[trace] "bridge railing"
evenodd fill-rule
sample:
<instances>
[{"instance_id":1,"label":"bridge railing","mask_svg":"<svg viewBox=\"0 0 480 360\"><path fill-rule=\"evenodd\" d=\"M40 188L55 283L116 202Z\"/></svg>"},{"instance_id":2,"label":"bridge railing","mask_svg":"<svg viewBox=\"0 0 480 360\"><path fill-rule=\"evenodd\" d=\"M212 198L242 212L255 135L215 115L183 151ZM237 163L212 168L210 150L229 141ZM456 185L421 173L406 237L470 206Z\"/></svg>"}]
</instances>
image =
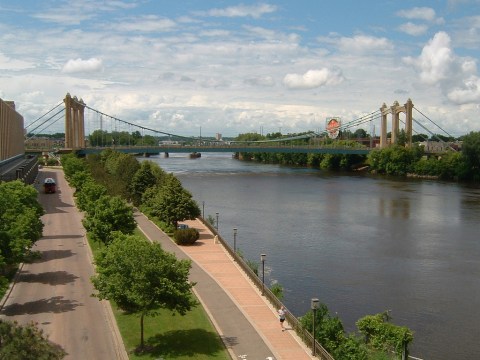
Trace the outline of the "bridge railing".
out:
<instances>
[{"instance_id":1,"label":"bridge railing","mask_svg":"<svg viewBox=\"0 0 480 360\"><path fill-rule=\"evenodd\" d=\"M17 162L9 163L11 167L7 169L5 168L8 164L3 167L0 173L0 180L5 181L21 180L27 184L33 184L38 174L38 157L30 157L23 160L23 161L17 158L16 161Z\"/></svg>"},{"instance_id":2,"label":"bridge railing","mask_svg":"<svg viewBox=\"0 0 480 360\"><path fill-rule=\"evenodd\" d=\"M236 253L211 224L201 217L199 219L212 233L218 237L218 239L227 251L237 263L249 278L257 287L277 310L284 305L267 286L266 288L258 276L238 253ZM288 322L307 346L313 350L313 335L303 327L300 322L291 312L287 311L286 318ZM318 357L323 360L335 360L319 342L315 340L315 352Z\"/></svg>"}]
</instances>

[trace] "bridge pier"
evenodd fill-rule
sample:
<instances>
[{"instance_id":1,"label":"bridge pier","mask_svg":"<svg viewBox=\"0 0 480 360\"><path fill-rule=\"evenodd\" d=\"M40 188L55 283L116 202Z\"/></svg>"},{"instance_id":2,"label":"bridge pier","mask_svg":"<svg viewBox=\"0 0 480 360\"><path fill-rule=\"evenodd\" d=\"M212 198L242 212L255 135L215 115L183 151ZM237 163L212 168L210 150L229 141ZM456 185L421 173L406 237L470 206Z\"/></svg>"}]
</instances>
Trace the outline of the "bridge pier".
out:
<instances>
[{"instance_id":1,"label":"bridge pier","mask_svg":"<svg viewBox=\"0 0 480 360\"><path fill-rule=\"evenodd\" d=\"M82 99L78 100L76 96L72 98L68 92L64 100L65 106L65 148L73 148L71 149L86 148L85 141L84 118L84 112L85 104Z\"/></svg>"},{"instance_id":2,"label":"bridge pier","mask_svg":"<svg viewBox=\"0 0 480 360\"><path fill-rule=\"evenodd\" d=\"M399 130L399 114L403 112L406 116L405 127L405 131L407 139L406 143L406 147L412 147L412 112L414 106L411 99L408 99L406 103L403 106L399 105L398 101L395 101L393 105L389 107L384 103L380 109L381 113L381 127L380 144L380 148L385 148L390 145L387 142L387 115L390 114L392 115L392 122L391 139L390 144L397 144L398 140Z\"/></svg>"}]
</instances>

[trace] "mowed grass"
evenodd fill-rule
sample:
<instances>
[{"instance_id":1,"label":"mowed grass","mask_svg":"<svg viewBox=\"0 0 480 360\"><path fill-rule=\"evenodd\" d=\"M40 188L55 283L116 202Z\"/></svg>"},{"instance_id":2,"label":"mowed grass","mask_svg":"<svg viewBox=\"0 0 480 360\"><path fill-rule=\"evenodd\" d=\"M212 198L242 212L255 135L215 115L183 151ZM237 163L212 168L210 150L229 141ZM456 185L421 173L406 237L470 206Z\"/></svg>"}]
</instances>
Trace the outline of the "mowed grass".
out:
<instances>
[{"instance_id":1,"label":"mowed grass","mask_svg":"<svg viewBox=\"0 0 480 360\"><path fill-rule=\"evenodd\" d=\"M231 359L218 334L211 323L202 307L200 305L183 316L178 314L174 315L168 311L162 310L159 316L144 318L144 327L145 350L142 354L136 351L140 344L140 317L132 315L127 315L115 307L114 312L124 343L130 359L200 359L215 359L224 360Z\"/></svg>"},{"instance_id":2,"label":"mowed grass","mask_svg":"<svg viewBox=\"0 0 480 360\"><path fill-rule=\"evenodd\" d=\"M158 316L144 318L144 332L145 350L141 353L136 351L140 345L140 316L132 314L126 314L111 302L113 312L125 346L130 359L146 359L165 360L176 359L180 360L187 359L205 360L209 359L230 360L231 358L222 341L202 306L199 305L182 317L178 314L172 315L172 311L162 310ZM94 253L105 245L88 241ZM143 233L137 229L134 234L143 237Z\"/></svg>"}]
</instances>

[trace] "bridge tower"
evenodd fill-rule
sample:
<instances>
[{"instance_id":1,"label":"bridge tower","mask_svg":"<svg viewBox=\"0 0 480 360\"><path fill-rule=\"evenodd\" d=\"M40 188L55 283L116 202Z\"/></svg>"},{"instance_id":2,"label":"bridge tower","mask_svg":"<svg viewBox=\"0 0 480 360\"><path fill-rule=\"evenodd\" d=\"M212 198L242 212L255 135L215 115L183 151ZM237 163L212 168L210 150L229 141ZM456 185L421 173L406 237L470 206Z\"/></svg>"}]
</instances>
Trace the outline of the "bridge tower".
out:
<instances>
[{"instance_id":1,"label":"bridge tower","mask_svg":"<svg viewBox=\"0 0 480 360\"><path fill-rule=\"evenodd\" d=\"M70 149L74 149L85 148L86 144L85 143L84 116L84 112L85 104L82 99L78 100L76 96L72 97L68 92L64 100L65 106L65 148Z\"/></svg>"},{"instance_id":2,"label":"bridge tower","mask_svg":"<svg viewBox=\"0 0 480 360\"><path fill-rule=\"evenodd\" d=\"M406 146L411 148L412 144L412 112L414 106L411 99L408 99L406 103L403 106L399 105L398 101L395 101L393 105L389 107L384 103L380 109L382 117L381 118L381 125L380 148L384 148L388 146L387 141L387 115L392 113L392 123L391 140L391 144L396 144L398 140L399 130L399 114L403 112L406 116L405 128L405 132L407 137L407 141Z\"/></svg>"}]
</instances>

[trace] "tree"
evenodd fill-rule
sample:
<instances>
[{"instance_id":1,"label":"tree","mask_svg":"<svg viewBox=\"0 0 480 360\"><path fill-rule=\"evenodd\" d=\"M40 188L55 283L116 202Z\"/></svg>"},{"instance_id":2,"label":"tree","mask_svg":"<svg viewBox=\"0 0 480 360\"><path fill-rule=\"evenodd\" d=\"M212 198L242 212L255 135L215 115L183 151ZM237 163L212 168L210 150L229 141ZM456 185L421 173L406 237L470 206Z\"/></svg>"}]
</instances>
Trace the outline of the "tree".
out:
<instances>
[{"instance_id":1,"label":"tree","mask_svg":"<svg viewBox=\"0 0 480 360\"><path fill-rule=\"evenodd\" d=\"M163 186L148 189L145 193L142 200L144 204L144 208L146 212L172 226L176 229L178 221L183 221L189 219L194 219L200 215L200 210L197 204L193 199L191 193L184 189L178 179L174 175L170 174L166 176Z\"/></svg>"},{"instance_id":2,"label":"tree","mask_svg":"<svg viewBox=\"0 0 480 360\"><path fill-rule=\"evenodd\" d=\"M344 330L342 322L337 316L333 317L330 316L327 306L321 302L315 313L315 322L316 326L315 337L329 352L332 352L339 346L340 340L344 334ZM300 319L302 326L311 332L313 329L313 312L309 312Z\"/></svg>"},{"instance_id":3,"label":"tree","mask_svg":"<svg viewBox=\"0 0 480 360\"><path fill-rule=\"evenodd\" d=\"M137 226L133 217L133 211L132 207L119 197L106 195L99 198L93 205L93 212L89 212L83 220L83 224L94 240L100 241L107 244L113 240L112 232L119 231L125 234L131 234Z\"/></svg>"},{"instance_id":4,"label":"tree","mask_svg":"<svg viewBox=\"0 0 480 360\"><path fill-rule=\"evenodd\" d=\"M19 263L25 260L26 256L35 242L42 236L43 224L40 218L43 214L43 210L37 200L37 192L32 186L26 185L19 180L15 181L0 183L0 264L5 265L11 265Z\"/></svg>"},{"instance_id":5,"label":"tree","mask_svg":"<svg viewBox=\"0 0 480 360\"><path fill-rule=\"evenodd\" d=\"M470 132L468 135L464 136L462 146L462 152L470 169L470 178L477 181L480 180L480 132Z\"/></svg>"},{"instance_id":6,"label":"tree","mask_svg":"<svg viewBox=\"0 0 480 360\"><path fill-rule=\"evenodd\" d=\"M87 166L85 162L81 159L77 158L75 154L69 154L61 156L61 161L65 176L69 181L73 174L79 171L83 171L87 169Z\"/></svg>"},{"instance_id":7,"label":"tree","mask_svg":"<svg viewBox=\"0 0 480 360\"><path fill-rule=\"evenodd\" d=\"M83 211L90 213L94 212L94 206L95 202L103 196L107 194L107 189L102 185L96 183L92 180L91 180L84 183L80 191L76 193L76 199L77 199L76 203L79 208Z\"/></svg>"},{"instance_id":8,"label":"tree","mask_svg":"<svg viewBox=\"0 0 480 360\"><path fill-rule=\"evenodd\" d=\"M49 341L44 335L42 330L37 328L33 323L23 326L18 325L16 322L11 322L0 319L0 359L19 360L52 360L63 359L67 353L60 346Z\"/></svg>"},{"instance_id":9,"label":"tree","mask_svg":"<svg viewBox=\"0 0 480 360\"><path fill-rule=\"evenodd\" d=\"M130 183L130 187L133 204L136 206L140 205L142 197L145 191L149 188L161 183L162 179L167 175L159 166L154 163L150 161L143 161L140 165L140 167L134 175Z\"/></svg>"},{"instance_id":10,"label":"tree","mask_svg":"<svg viewBox=\"0 0 480 360\"><path fill-rule=\"evenodd\" d=\"M389 322L390 318L387 312L372 315L368 315L358 320L356 324L359 330L365 337L365 341L376 349L384 351L394 351L397 355L401 355L404 349L407 349L409 343L413 341L413 334L411 330L406 327L397 326Z\"/></svg>"},{"instance_id":11,"label":"tree","mask_svg":"<svg viewBox=\"0 0 480 360\"><path fill-rule=\"evenodd\" d=\"M337 359L366 360L367 358L367 352L358 339L353 335L347 335L344 330L342 323L338 316L332 317L329 313L327 306L321 302L318 309L315 312L315 339L331 354ZM311 332L313 331L313 312L309 312L300 318L300 322L304 328Z\"/></svg>"},{"instance_id":12,"label":"tree","mask_svg":"<svg viewBox=\"0 0 480 360\"><path fill-rule=\"evenodd\" d=\"M360 128L356 130L353 134L354 137L357 138L366 138L368 135L366 131L364 129Z\"/></svg>"},{"instance_id":13,"label":"tree","mask_svg":"<svg viewBox=\"0 0 480 360\"><path fill-rule=\"evenodd\" d=\"M112 300L124 311L140 315L140 331L141 338L140 347L144 348L144 336L143 332L144 316L156 316L161 308L184 315L199 303L193 298L191 290L194 285L188 278L191 265L191 260L177 260L173 254L165 252L158 243L151 243L134 236L117 235L117 238L107 247L103 249L95 259L97 267L97 275L92 278L92 283L98 292L96 296L100 299Z\"/></svg>"}]
</instances>

